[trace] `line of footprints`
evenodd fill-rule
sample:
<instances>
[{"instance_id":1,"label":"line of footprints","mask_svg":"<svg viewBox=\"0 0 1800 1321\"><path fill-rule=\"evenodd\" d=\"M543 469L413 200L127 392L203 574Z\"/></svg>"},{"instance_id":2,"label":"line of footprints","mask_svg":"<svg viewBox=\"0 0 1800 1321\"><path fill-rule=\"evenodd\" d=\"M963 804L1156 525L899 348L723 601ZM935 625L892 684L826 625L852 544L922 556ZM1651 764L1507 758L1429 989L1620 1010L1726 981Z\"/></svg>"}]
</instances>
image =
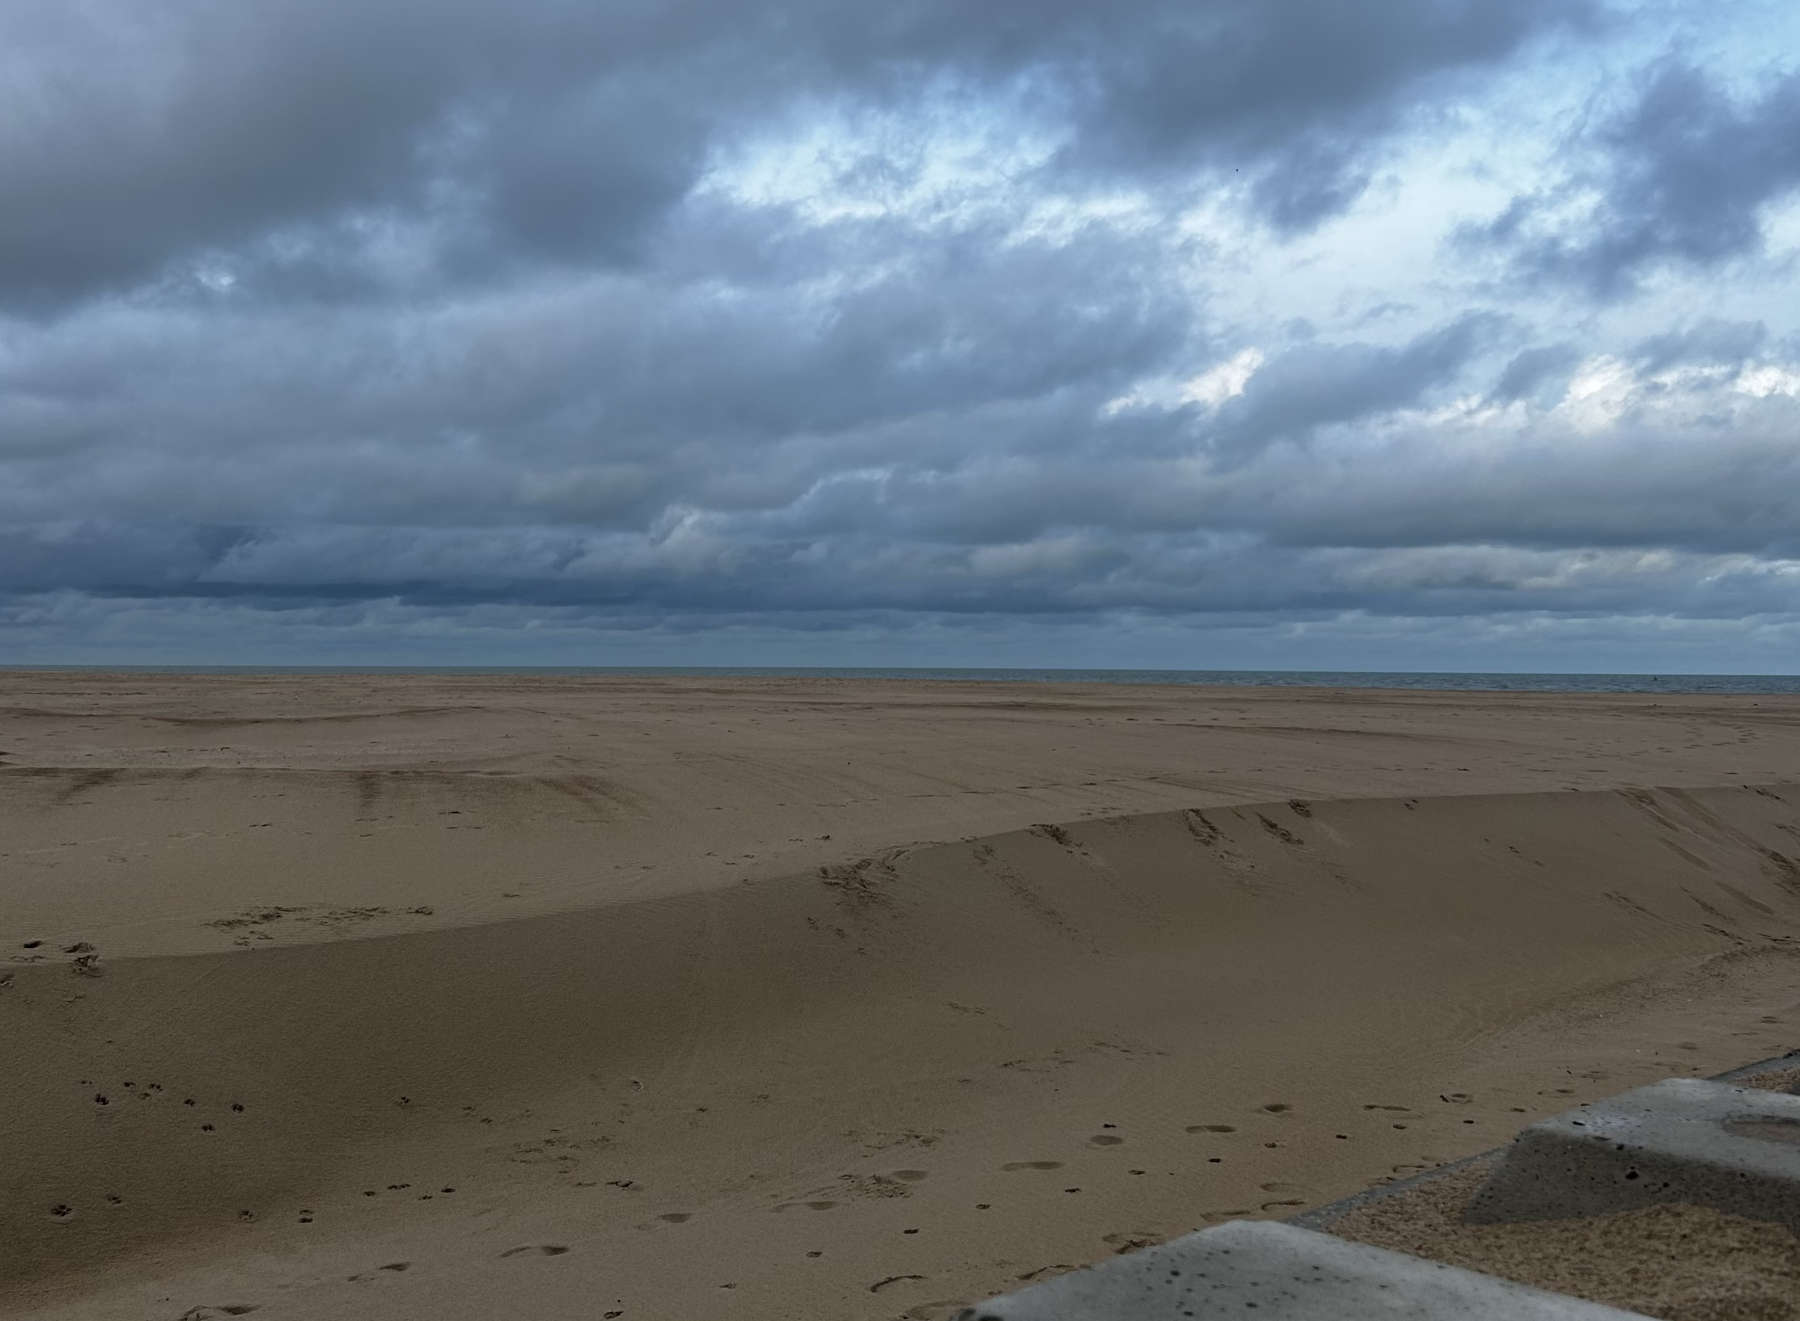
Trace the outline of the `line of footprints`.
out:
<instances>
[{"instance_id":1,"label":"line of footprints","mask_svg":"<svg viewBox=\"0 0 1800 1321\"><path fill-rule=\"evenodd\" d=\"M829 1211L844 1204L839 1197L859 1200L906 1197L930 1175L926 1169L904 1168L885 1173L841 1174L835 1186L819 1189L816 1195L774 1204L772 1212ZM1406 1106L1371 1101L1361 1108L1373 1118L1385 1119L1393 1130L1406 1130L1421 1112ZM1205 1213L1209 1220L1288 1210L1305 1204L1304 1198L1289 1196L1272 1197L1255 1208L1233 1208ZM182 1314L178 1321L204 1321L208 1318L244 1315L259 1309L253 1304L200 1306ZM564 1244L525 1244L498 1253L500 1259L561 1256L572 1250ZM1121 1253L1153 1244L1159 1237L1147 1232L1105 1234L1103 1241ZM411 1269L410 1261L394 1261L346 1278L354 1284L390 1279ZM998 1168L1005 1173L1048 1173L1064 1168L1064 1162L1048 1159L1008 1161ZM1122 1147L1127 1142L1110 1122L1086 1140L1091 1149ZM1198 1136L1230 1136L1242 1131L1236 1124L1213 1122L1186 1125L1184 1132ZM867 1286L870 1293L879 1293L905 1282L922 1281L927 1277L911 1273L886 1277ZM1293 1105L1273 1101L1258 1108L1259 1116L1279 1117L1293 1112ZM1290 1194L1303 1191L1298 1185L1267 1181L1258 1186L1270 1194ZM668 1225L682 1225L695 1218L690 1212L665 1212L654 1218ZM1023 1283L1067 1265L1058 1262L1016 1276ZM1444 1093L1437 1099L1449 1105L1466 1105L1475 1098L1463 1093ZM628 1191L643 1191L633 1179L607 1180L608 1186ZM1419 1163L1393 1166L1395 1177L1427 1167ZM409 1192L411 1184L402 1182L386 1185L389 1192ZM624 1316L623 1308L600 1313L606 1321ZM60 1218L73 1214L70 1207L58 1205L51 1213ZM1259 1143L1264 1148L1280 1148L1284 1143L1271 1139ZM1129 1176L1147 1176L1147 1169L1129 1168ZM974 1203L977 1211L992 1210L992 1202ZM1224 1164L1224 1156L1205 1157L1208 1164ZM302 1209L300 1221L310 1223L314 1213ZM363 1197L378 1197L380 1189L365 1189ZM1333 1133L1334 1140L1351 1141L1348 1133ZM1080 1185L1062 1189L1065 1194L1080 1194ZM903 1228L903 1235L917 1235L919 1227ZM804 1256L815 1259L824 1253L810 1249ZM446 1185L439 1192L452 1195L456 1188ZM1462 1124L1475 1124L1475 1119L1463 1118ZM256 1218L246 1210L240 1219ZM244 1107L233 1102L233 1110L241 1112Z\"/></svg>"}]
</instances>

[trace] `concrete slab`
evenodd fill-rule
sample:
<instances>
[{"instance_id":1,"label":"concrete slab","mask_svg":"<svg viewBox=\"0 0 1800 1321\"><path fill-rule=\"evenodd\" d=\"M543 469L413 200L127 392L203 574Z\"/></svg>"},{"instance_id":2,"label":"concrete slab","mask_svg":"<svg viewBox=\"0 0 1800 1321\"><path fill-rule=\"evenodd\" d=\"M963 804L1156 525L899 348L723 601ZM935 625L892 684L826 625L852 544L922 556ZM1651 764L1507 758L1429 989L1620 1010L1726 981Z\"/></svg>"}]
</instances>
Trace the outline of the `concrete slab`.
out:
<instances>
[{"instance_id":1,"label":"concrete slab","mask_svg":"<svg viewBox=\"0 0 1800 1321\"><path fill-rule=\"evenodd\" d=\"M1230 1317L1240 1321L1250 1311L1262 1321L1355 1321L1403 1318L1430 1321L1643 1321L1637 1315L1279 1223L1237 1220L1049 1281L961 1312L956 1321L1170 1321Z\"/></svg>"},{"instance_id":2,"label":"concrete slab","mask_svg":"<svg viewBox=\"0 0 1800 1321\"><path fill-rule=\"evenodd\" d=\"M1409 1193L1415 1189L1438 1181L1475 1162L1505 1155L1506 1147L1497 1147L1464 1157L1416 1174L1364 1190L1288 1218L1287 1223L1330 1233L1335 1222L1356 1209ZM1712 1077L1712 1081L1800 1095L1800 1050L1751 1063Z\"/></svg>"},{"instance_id":3,"label":"concrete slab","mask_svg":"<svg viewBox=\"0 0 1800 1321\"><path fill-rule=\"evenodd\" d=\"M1464 1214L1475 1223L1591 1216L1667 1202L1692 1203L1755 1219L1780 1222L1800 1232L1800 1097L1697 1079L1671 1079L1535 1123L1520 1134Z\"/></svg>"}]
</instances>

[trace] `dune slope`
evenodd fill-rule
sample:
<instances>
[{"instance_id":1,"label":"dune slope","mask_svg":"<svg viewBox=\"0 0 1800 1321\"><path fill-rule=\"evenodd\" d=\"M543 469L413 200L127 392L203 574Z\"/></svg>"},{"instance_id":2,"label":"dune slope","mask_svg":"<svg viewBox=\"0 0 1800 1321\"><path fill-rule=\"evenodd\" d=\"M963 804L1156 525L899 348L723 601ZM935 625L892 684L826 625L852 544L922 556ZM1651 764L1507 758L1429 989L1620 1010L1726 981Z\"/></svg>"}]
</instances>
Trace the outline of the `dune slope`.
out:
<instances>
[{"instance_id":1,"label":"dune slope","mask_svg":"<svg viewBox=\"0 0 1800 1321\"><path fill-rule=\"evenodd\" d=\"M1222 1217L1284 1213L1500 1140L1529 1116L1671 1073L1710 1071L1791 1046L1800 1035L1800 789L1775 786L1264 802L1046 824L719 886L477 925L199 953L86 956L50 945L13 953L0 1004L11 1064L1 1085L0 1307L22 1317L483 1317L946 1316L959 1301Z\"/></svg>"}]
</instances>

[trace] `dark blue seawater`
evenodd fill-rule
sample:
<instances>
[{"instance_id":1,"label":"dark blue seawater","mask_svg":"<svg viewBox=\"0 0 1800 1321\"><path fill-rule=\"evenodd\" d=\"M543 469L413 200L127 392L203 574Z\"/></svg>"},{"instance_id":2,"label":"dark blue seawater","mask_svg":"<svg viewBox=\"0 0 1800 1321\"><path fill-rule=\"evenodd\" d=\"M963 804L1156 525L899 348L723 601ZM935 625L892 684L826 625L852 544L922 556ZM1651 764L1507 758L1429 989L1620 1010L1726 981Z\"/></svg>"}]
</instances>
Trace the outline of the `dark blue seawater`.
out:
<instances>
[{"instance_id":1,"label":"dark blue seawater","mask_svg":"<svg viewBox=\"0 0 1800 1321\"><path fill-rule=\"evenodd\" d=\"M170 666L55 666L19 667L47 670L158 674L282 675L382 674L634 677L736 677L878 679L1204 686L1311 687L1518 692L1761 694L1800 694L1800 675L1692 675L1242 670L1162 670L1009 668L646 667L414 666Z\"/></svg>"}]
</instances>

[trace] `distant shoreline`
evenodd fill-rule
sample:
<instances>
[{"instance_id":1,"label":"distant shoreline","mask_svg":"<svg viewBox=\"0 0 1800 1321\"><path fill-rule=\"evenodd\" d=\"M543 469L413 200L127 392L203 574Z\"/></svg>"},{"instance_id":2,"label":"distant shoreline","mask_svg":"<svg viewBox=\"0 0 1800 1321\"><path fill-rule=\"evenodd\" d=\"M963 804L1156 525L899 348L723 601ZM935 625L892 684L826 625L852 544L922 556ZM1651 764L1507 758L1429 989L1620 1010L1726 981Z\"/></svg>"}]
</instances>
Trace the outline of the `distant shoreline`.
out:
<instances>
[{"instance_id":1,"label":"distant shoreline","mask_svg":"<svg viewBox=\"0 0 1800 1321\"><path fill-rule=\"evenodd\" d=\"M1112 684L1134 686L1169 686L1560 693L1656 693L1716 695L1800 694L1800 675L1569 673L1419 671L1079 669L982 667L538 666L470 665L465 666L93 665L0 665L0 674L39 673L271 677L359 675L404 677L511 676L653 678L794 678L1001 683Z\"/></svg>"}]
</instances>

